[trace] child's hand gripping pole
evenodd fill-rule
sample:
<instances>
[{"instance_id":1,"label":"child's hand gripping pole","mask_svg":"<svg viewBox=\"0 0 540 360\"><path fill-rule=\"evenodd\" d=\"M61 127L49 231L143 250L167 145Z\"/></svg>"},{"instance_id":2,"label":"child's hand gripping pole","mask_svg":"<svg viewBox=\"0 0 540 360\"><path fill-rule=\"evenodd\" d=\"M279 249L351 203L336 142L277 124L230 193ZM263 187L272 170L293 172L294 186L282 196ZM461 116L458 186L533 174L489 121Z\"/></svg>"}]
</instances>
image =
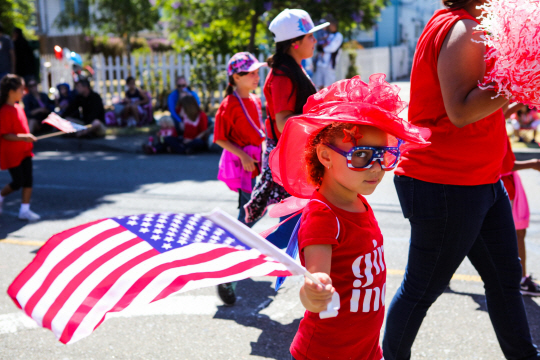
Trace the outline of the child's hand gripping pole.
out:
<instances>
[{"instance_id":1,"label":"child's hand gripping pole","mask_svg":"<svg viewBox=\"0 0 540 360\"><path fill-rule=\"evenodd\" d=\"M325 288L324 284L311 274L308 270L298 263L290 256L262 237L251 229L217 207L209 214L204 216L214 222L218 225L226 229L239 240L251 248L256 249L263 254L270 257L286 266L292 275L303 275L308 278L316 284L320 285ZM333 292L332 300L328 305L327 310L320 312L319 315L321 319L337 316L340 305L340 298L338 292Z\"/></svg>"}]
</instances>

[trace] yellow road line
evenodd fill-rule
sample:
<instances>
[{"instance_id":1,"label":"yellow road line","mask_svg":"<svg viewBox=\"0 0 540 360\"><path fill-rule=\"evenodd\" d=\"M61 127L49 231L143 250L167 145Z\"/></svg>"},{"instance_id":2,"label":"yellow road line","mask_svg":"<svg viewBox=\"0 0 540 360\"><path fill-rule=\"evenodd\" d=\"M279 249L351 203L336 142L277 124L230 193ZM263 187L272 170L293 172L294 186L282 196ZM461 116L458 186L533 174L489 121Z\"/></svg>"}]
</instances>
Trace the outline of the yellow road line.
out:
<instances>
[{"instance_id":1,"label":"yellow road line","mask_svg":"<svg viewBox=\"0 0 540 360\"><path fill-rule=\"evenodd\" d=\"M35 246L41 246L46 243L43 241L28 241L12 239L2 239L1 238L0 243L6 243L18 245Z\"/></svg>"},{"instance_id":2,"label":"yellow road line","mask_svg":"<svg viewBox=\"0 0 540 360\"><path fill-rule=\"evenodd\" d=\"M18 245L35 246L42 246L46 242L40 241L28 241L12 239L1 239L0 243L6 243ZM474 282L482 282L480 276L474 275L454 274L451 280L458 280ZM387 275L395 275L404 276L404 270L392 269L387 269Z\"/></svg>"}]
</instances>

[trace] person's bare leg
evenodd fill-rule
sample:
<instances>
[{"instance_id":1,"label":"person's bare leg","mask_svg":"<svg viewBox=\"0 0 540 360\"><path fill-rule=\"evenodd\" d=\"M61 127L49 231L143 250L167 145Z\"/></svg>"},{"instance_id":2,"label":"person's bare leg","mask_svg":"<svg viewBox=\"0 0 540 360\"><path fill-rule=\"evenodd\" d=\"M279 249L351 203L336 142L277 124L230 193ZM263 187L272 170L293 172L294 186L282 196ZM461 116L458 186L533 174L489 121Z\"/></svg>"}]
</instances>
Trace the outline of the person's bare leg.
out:
<instances>
[{"instance_id":1,"label":"person's bare leg","mask_svg":"<svg viewBox=\"0 0 540 360\"><path fill-rule=\"evenodd\" d=\"M522 268L522 277L523 277L527 276L526 265L526 248L525 243L526 229L518 229L520 230L516 230L517 237L518 251Z\"/></svg>"},{"instance_id":2,"label":"person's bare leg","mask_svg":"<svg viewBox=\"0 0 540 360\"><path fill-rule=\"evenodd\" d=\"M23 188L22 191L22 203L25 204L29 204L30 202L31 197L32 193L32 188Z\"/></svg>"},{"instance_id":3,"label":"person's bare leg","mask_svg":"<svg viewBox=\"0 0 540 360\"><path fill-rule=\"evenodd\" d=\"M3 198L4 197L10 194L14 191L8 183L1 191L0 194Z\"/></svg>"}]
</instances>

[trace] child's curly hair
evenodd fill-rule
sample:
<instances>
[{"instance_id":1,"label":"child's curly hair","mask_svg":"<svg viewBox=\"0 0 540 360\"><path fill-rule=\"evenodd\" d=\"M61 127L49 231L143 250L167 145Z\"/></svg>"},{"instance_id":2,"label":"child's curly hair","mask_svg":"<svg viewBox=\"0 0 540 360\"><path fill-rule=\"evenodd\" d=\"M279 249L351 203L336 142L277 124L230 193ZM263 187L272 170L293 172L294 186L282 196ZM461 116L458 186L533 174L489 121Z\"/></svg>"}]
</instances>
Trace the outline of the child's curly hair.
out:
<instances>
[{"instance_id":1,"label":"child's curly hair","mask_svg":"<svg viewBox=\"0 0 540 360\"><path fill-rule=\"evenodd\" d=\"M305 149L304 158L307 170L308 180L309 182L317 187L320 187L324 175L325 169L324 165L319 160L317 153L317 148L319 144L332 143L338 138L343 137L345 129L350 130L357 124L338 122L334 122L324 128L309 139Z\"/></svg>"}]
</instances>

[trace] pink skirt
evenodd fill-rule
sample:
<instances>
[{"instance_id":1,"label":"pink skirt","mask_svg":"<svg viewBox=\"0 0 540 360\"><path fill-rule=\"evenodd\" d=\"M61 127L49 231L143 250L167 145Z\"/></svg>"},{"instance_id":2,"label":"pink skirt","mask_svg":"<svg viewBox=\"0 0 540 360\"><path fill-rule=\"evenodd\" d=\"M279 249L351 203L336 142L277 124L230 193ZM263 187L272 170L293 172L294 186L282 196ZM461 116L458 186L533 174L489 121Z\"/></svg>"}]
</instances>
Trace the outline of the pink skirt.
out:
<instances>
[{"instance_id":1,"label":"pink skirt","mask_svg":"<svg viewBox=\"0 0 540 360\"><path fill-rule=\"evenodd\" d=\"M529 227L530 214L529 209L527 198L518 172L514 171L512 173L515 185L515 197L512 204L512 212L516 230L525 229Z\"/></svg>"},{"instance_id":2,"label":"pink skirt","mask_svg":"<svg viewBox=\"0 0 540 360\"><path fill-rule=\"evenodd\" d=\"M224 149L220 158L218 176L217 175L218 180L222 181L233 191L238 192L239 189L247 193L252 193L252 172L245 171L239 157ZM248 145L242 149L248 155L260 163L261 157L261 147L259 146Z\"/></svg>"}]
</instances>

